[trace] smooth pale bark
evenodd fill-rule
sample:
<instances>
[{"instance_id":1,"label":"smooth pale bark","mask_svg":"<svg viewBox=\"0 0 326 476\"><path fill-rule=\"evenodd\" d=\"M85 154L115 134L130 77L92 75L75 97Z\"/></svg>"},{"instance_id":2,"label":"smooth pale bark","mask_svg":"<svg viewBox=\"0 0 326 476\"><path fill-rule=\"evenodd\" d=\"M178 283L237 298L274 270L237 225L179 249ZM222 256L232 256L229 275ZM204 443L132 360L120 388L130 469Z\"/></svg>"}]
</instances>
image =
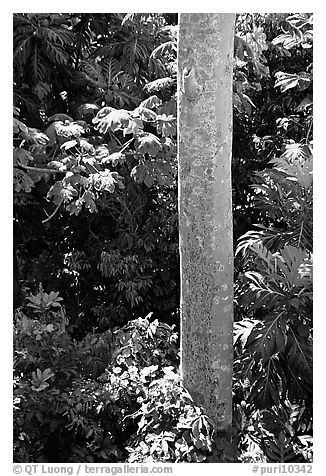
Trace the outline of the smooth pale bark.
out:
<instances>
[{"instance_id":1,"label":"smooth pale bark","mask_svg":"<svg viewBox=\"0 0 326 476\"><path fill-rule=\"evenodd\" d=\"M183 382L192 395L196 403L201 404L220 430L230 429L232 417L233 317L233 249L231 163L232 125L232 82L234 29L235 15L219 13L180 14L178 63L179 85L179 216L181 271L181 367ZM184 79L194 74L199 86L190 83L190 93Z\"/></svg>"}]
</instances>

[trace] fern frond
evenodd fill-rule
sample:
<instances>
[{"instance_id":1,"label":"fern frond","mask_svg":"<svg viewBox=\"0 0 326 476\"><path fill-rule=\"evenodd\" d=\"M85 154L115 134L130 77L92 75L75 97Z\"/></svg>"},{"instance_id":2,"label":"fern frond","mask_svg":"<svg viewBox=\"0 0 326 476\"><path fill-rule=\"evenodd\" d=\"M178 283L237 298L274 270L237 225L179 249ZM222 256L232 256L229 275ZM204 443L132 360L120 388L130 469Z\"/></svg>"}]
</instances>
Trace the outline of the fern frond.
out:
<instances>
[{"instance_id":1,"label":"fern frond","mask_svg":"<svg viewBox=\"0 0 326 476\"><path fill-rule=\"evenodd\" d=\"M246 346L247 340L253 329L259 322L258 320L252 319L242 319L242 320L234 323L234 329L233 333L234 337L234 345L236 345L238 341L240 341L243 349Z\"/></svg>"},{"instance_id":2,"label":"fern frond","mask_svg":"<svg viewBox=\"0 0 326 476\"><path fill-rule=\"evenodd\" d=\"M159 58L155 58L149 57L148 66L148 70L156 77L163 77L168 75L169 74L166 67L163 63Z\"/></svg>"},{"instance_id":3,"label":"fern frond","mask_svg":"<svg viewBox=\"0 0 326 476\"><path fill-rule=\"evenodd\" d=\"M286 146L286 149L280 158L273 159L270 163L277 169L285 172L287 176L295 179L302 186L307 189L312 186L312 177L313 165L311 149L308 145L295 143Z\"/></svg>"},{"instance_id":4,"label":"fern frond","mask_svg":"<svg viewBox=\"0 0 326 476\"><path fill-rule=\"evenodd\" d=\"M145 92L151 93L154 91L159 91L163 89L171 86L174 82L173 78L167 77L165 78L160 78L151 82L147 83L144 88Z\"/></svg>"},{"instance_id":5,"label":"fern frond","mask_svg":"<svg viewBox=\"0 0 326 476\"><path fill-rule=\"evenodd\" d=\"M15 105L20 104L24 104L28 111L29 111L33 114L37 114L37 112L39 108L39 101L37 96L34 91L33 91L29 89L20 89L14 88L14 103Z\"/></svg>"},{"instance_id":6,"label":"fern frond","mask_svg":"<svg viewBox=\"0 0 326 476\"><path fill-rule=\"evenodd\" d=\"M70 44L73 41L74 35L71 31L67 30L65 31L61 29L55 28L46 27L42 26L43 27L40 27L36 30L35 35L36 36L42 40L48 41L52 43L56 43L61 45L62 46L66 44Z\"/></svg>"},{"instance_id":7,"label":"fern frond","mask_svg":"<svg viewBox=\"0 0 326 476\"><path fill-rule=\"evenodd\" d=\"M107 86L104 76L103 77L101 66L97 63L89 61L82 61L81 64L84 73L88 81L90 81L94 86L102 88L106 88Z\"/></svg>"},{"instance_id":8,"label":"fern frond","mask_svg":"<svg viewBox=\"0 0 326 476\"><path fill-rule=\"evenodd\" d=\"M312 344L311 339L309 336L309 328L304 325L297 326L295 329L292 324L289 329L287 347L285 351L290 365L294 368L298 369L303 377L311 376L312 366Z\"/></svg>"},{"instance_id":9,"label":"fern frond","mask_svg":"<svg viewBox=\"0 0 326 476\"><path fill-rule=\"evenodd\" d=\"M269 408L273 406L278 404L280 399L280 386L279 369L275 367L274 358L268 360L267 365L263 368L259 374L254 376L254 381L250 389L249 400L253 402L258 409L262 409Z\"/></svg>"},{"instance_id":10,"label":"fern frond","mask_svg":"<svg viewBox=\"0 0 326 476\"><path fill-rule=\"evenodd\" d=\"M268 458L269 462L277 463L281 463L298 462L298 455L294 448L292 437L287 436L282 432L276 437L263 438L263 449Z\"/></svg>"},{"instance_id":11,"label":"fern frond","mask_svg":"<svg viewBox=\"0 0 326 476\"><path fill-rule=\"evenodd\" d=\"M50 59L52 63L54 63L66 65L68 61L68 57L66 52L62 47L61 45L54 43L50 42L47 40L45 40L45 49L47 53L48 58Z\"/></svg>"},{"instance_id":12,"label":"fern frond","mask_svg":"<svg viewBox=\"0 0 326 476\"><path fill-rule=\"evenodd\" d=\"M46 82L41 82L37 83L34 89L40 101L44 100L45 97L49 94L51 90L51 86Z\"/></svg>"},{"instance_id":13,"label":"fern frond","mask_svg":"<svg viewBox=\"0 0 326 476\"><path fill-rule=\"evenodd\" d=\"M30 77L32 81L33 82L37 84L39 82L45 81L47 76L48 71L43 61L40 60L40 56L41 52L39 50L38 44L36 43L35 42L34 46L30 59L26 66L27 73Z\"/></svg>"},{"instance_id":14,"label":"fern frond","mask_svg":"<svg viewBox=\"0 0 326 476\"><path fill-rule=\"evenodd\" d=\"M286 326L287 322L285 312L285 310L275 315L271 315L264 319L264 321L258 321L252 329L248 337L245 345L249 353L254 356L256 360L262 359L262 363L264 364L274 355L284 351L287 339L286 334Z\"/></svg>"},{"instance_id":15,"label":"fern frond","mask_svg":"<svg viewBox=\"0 0 326 476\"><path fill-rule=\"evenodd\" d=\"M130 72L133 74L137 74L139 71L139 65L146 65L149 55L148 48L144 44L139 41L137 37L130 40L123 44L122 52L123 56L123 64L125 65L126 71Z\"/></svg>"},{"instance_id":16,"label":"fern frond","mask_svg":"<svg viewBox=\"0 0 326 476\"><path fill-rule=\"evenodd\" d=\"M282 356L282 364L284 369L286 381L286 385L289 399L293 401L303 401L304 399L312 397L312 383L313 375L312 371L313 365L313 356L312 339L310 335L310 330L308 325L300 324L290 324L288 332L288 338L286 346Z\"/></svg>"},{"instance_id":17,"label":"fern frond","mask_svg":"<svg viewBox=\"0 0 326 476\"><path fill-rule=\"evenodd\" d=\"M277 266L286 278L286 283L288 288L290 289L295 286L299 286L302 285L302 277L299 273L300 267L309 260L308 254L305 250L288 245L286 245L280 252L280 259L277 260Z\"/></svg>"},{"instance_id":18,"label":"fern frond","mask_svg":"<svg viewBox=\"0 0 326 476\"><path fill-rule=\"evenodd\" d=\"M257 272L249 271L244 274L250 280L249 289L244 294L242 301L248 307L252 310L255 310L260 308L271 309L278 306L281 307L288 303L289 297L277 283L278 276L273 273L270 280Z\"/></svg>"},{"instance_id":19,"label":"fern frond","mask_svg":"<svg viewBox=\"0 0 326 476\"><path fill-rule=\"evenodd\" d=\"M268 228L262 227L264 226L254 225L263 229L263 231L250 231L246 233L239 238L238 244L235 255L236 256L241 253L244 257L248 255L253 245L263 245L266 249L271 250L279 249L283 234L279 229Z\"/></svg>"},{"instance_id":20,"label":"fern frond","mask_svg":"<svg viewBox=\"0 0 326 476\"><path fill-rule=\"evenodd\" d=\"M239 238L235 256L239 255L241 253L243 257L248 257L253 245L262 245L272 252L282 248L286 245L290 245L299 248L305 249L311 252L313 247L313 239L311 225L308 220L306 221L302 221L290 231L285 229L270 227L267 228L258 224L253 225L262 231L257 231L253 230L246 233Z\"/></svg>"},{"instance_id":21,"label":"fern frond","mask_svg":"<svg viewBox=\"0 0 326 476\"><path fill-rule=\"evenodd\" d=\"M74 41L75 37L74 33L66 28L59 28L51 27L51 35L57 39L52 41L57 41L63 45L72 44L70 43Z\"/></svg>"},{"instance_id":22,"label":"fern frond","mask_svg":"<svg viewBox=\"0 0 326 476\"><path fill-rule=\"evenodd\" d=\"M107 58L100 63L100 66L102 70L103 77L105 77L105 80L108 86L112 85L112 84L114 80L119 74L122 70L122 68L121 64L116 58L110 57L111 58Z\"/></svg>"},{"instance_id":23,"label":"fern frond","mask_svg":"<svg viewBox=\"0 0 326 476\"><path fill-rule=\"evenodd\" d=\"M151 58L155 58L164 56L166 53L175 54L177 50L177 45L175 41L169 41L160 45L153 50L150 56Z\"/></svg>"},{"instance_id":24,"label":"fern frond","mask_svg":"<svg viewBox=\"0 0 326 476\"><path fill-rule=\"evenodd\" d=\"M311 396L312 392L312 381L307 385L302 378L302 376L299 371L286 361L285 360L284 369L286 381L287 396L291 401L302 402L307 396Z\"/></svg>"},{"instance_id":25,"label":"fern frond","mask_svg":"<svg viewBox=\"0 0 326 476\"><path fill-rule=\"evenodd\" d=\"M26 15L27 14L18 13L14 13L13 16L13 25L15 30L22 27L31 27L32 25L31 21L30 20Z\"/></svg>"},{"instance_id":26,"label":"fern frond","mask_svg":"<svg viewBox=\"0 0 326 476\"><path fill-rule=\"evenodd\" d=\"M306 249L311 252L313 248L313 240L312 229L312 225L303 221L290 232L284 233L284 244L287 244Z\"/></svg>"},{"instance_id":27,"label":"fern frond","mask_svg":"<svg viewBox=\"0 0 326 476\"><path fill-rule=\"evenodd\" d=\"M285 146L285 150L282 155L281 157L291 161L292 163L297 160L298 160L302 162L309 161L311 160L312 152L311 146L307 144L298 143L292 142L294 143L288 144Z\"/></svg>"},{"instance_id":28,"label":"fern frond","mask_svg":"<svg viewBox=\"0 0 326 476\"><path fill-rule=\"evenodd\" d=\"M27 62L29 58L31 53L33 40L32 36L23 39L16 47L14 51L13 57L14 63L21 67L23 67Z\"/></svg>"},{"instance_id":29,"label":"fern frond","mask_svg":"<svg viewBox=\"0 0 326 476\"><path fill-rule=\"evenodd\" d=\"M256 255L258 257L264 262L267 268L270 272L274 272L275 270L275 262L276 258L263 244L256 241L251 244L250 248Z\"/></svg>"},{"instance_id":30,"label":"fern frond","mask_svg":"<svg viewBox=\"0 0 326 476\"><path fill-rule=\"evenodd\" d=\"M128 23L131 22L133 22L136 17L140 15L135 13L130 13L125 15L121 22L121 26L123 26Z\"/></svg>"},{"instance_id":31,"label":"fern frond","mask_svg":"<svg viewBox=\"0 0 326 476\"><path fill-rule=\"evenodd\" d=\"M105 45L100 46L93 52L92 57L97 58L95 57L105 58L103 59L114 57L120 57L122 53L122 50L124 43L115 41L116 42L109 43L103 44Z\"/></svg>"}]
</instances>

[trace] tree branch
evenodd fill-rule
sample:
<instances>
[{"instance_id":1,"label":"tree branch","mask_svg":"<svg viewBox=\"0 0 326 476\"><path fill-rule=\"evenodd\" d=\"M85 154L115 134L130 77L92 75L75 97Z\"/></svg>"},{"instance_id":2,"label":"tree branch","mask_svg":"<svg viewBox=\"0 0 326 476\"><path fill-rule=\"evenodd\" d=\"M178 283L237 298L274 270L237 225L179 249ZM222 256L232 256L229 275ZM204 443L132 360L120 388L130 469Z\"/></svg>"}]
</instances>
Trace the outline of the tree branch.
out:
<instances>
[{"instance_id":1,"label":"tree branch","mask_svg":"<svg viewBox=\"0 0 326 476\"><path fill-rule=\"evenodd\" d=\"M64 173L62 172L54 169L50 169L35 167L33 167L25 165L21 165L21 167L26 168L24 169L28 170L45 173Z\"/></svg>"},{"instance_id":2,"label":"tree branch","mask_svg":"<svg viewBox=\"0 0 326 476\"><path fill-rule=\"evenodd\" d=\"M64 199L62 198L61 200L52 214L45 219L41 221L43 222L41 223L45 223L52 219L57 212L63 202Z\"/></svg>"}]
</instances>

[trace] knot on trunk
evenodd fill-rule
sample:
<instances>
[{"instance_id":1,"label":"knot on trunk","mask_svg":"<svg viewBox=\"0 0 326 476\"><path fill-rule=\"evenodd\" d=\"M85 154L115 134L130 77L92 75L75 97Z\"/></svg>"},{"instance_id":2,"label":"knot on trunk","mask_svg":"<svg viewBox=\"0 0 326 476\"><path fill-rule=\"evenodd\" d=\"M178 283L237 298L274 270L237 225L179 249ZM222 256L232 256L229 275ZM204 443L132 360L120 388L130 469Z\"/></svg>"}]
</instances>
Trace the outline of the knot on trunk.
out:
<instances>
[{"instance_id":1,"label":"knot on trunk","mask_svg":"<svg viewBox=\"0 0 326 476\"><path fill-rule=\"evenodd\" d=\"M201 95L203 91L203 86L199 84L196 78L196 73L194 67L187 67L183 69L182 86L182 91L185 97L190 101L194 101L198 99Z\"/></svg>"}]
</instances>

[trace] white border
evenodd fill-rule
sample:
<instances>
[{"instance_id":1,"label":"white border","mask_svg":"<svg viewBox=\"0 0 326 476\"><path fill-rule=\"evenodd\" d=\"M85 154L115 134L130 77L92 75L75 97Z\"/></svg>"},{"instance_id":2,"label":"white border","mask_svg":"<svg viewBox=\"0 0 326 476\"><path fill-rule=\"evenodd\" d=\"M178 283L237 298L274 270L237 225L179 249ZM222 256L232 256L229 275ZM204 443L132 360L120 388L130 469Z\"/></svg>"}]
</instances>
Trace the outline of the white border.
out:
<instances>
[{"instance_id":1,"label":"white border","mask_svg":"<svg viewBox=\"0 0 326 476\"><path fill-rule=\"evenodd\" d=\"M98 2L90 4L73 1L68 3L61 0L46 5L44 1L27 1L1 2L1 27L0 31L1 59L1 168L3 177L0 189L1 217L1 244L2 256L0 296L2 334L1 345L1 412L2 426L0 447L1 451L2 474L12 474L12 321L12 167L11 163L12 137L11 121L12 113L12 13L17 12L34 11L43 12L91 11L95 13L104 11L117 12L207 12L313 12L315 20L314 29L315 36L314 47L314 145L315 152L314 173L314 254L315 258L314 287L314 317L315 321L314 354L314 385L315 389L314 404L314 437L315 453L313 467L313 475L326 474L323 465L325 452L324 447L326 440L324 381L325 381L325 329L326 309L324 285L326 281L326 266L325 257L326 229L324 225L326 218L324 191L326 184L325 161L325 137L326 119L325 88L326 80L324 63L326 59L325 47L326 17L326 10L322 2L286 1L274 1L270 4L264 4L260 1L255 1L243 3L230 1L224 3L201 0L199 4L194 2L190 3L167 0L155 4L151 1ZM223 475L236 474L251 474L252 465L234 464L223 465ZM197 465L177 465L172 474L198 474ZM205 466L206 474L214 474L222 469L214 464Z\"/></svg>"}]
</instances>

